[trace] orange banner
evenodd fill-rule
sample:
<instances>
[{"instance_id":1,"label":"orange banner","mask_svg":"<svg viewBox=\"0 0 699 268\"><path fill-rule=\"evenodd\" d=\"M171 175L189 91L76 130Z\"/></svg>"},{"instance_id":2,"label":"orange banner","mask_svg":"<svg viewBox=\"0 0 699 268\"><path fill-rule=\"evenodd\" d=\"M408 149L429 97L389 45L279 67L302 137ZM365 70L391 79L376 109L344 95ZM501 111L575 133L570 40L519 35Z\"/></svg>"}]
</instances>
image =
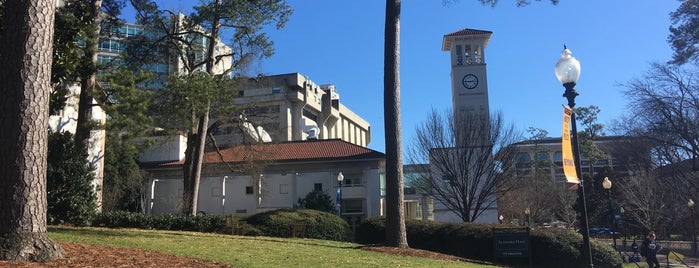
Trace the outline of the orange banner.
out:
<instances>
[{"instance_id":1,"label":"orange banner","mask_svg":"<svg viewBox=\"0 0 699 268\"><path fill-rule=\"evenodd\" d=\"M570 107L564 106L563 124L562 133L562 156L563 168L567 183L574 184L575 187L579 183L579 179L577 175L574 159L572 151L572 145L570 129L570 125L571 115L573 111Z\"/></svg>"}]
</instances>

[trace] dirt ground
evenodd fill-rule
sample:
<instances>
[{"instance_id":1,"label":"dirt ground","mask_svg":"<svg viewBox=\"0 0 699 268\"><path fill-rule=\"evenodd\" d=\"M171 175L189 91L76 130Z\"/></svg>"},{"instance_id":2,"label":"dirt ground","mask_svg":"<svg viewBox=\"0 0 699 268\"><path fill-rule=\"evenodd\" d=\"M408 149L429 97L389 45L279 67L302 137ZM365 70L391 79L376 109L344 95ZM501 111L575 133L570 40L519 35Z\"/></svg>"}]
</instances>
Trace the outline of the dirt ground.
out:
<instances>
[{"instance_id":1,"label":"dirt ground","mask_svg":"<svg viewBox=\"0 0 699 268\"><path fill-rule=\"evenodd\" d=\"M226 267L230 267L229 265L210 261L171 255L154 251L139 249L117 248L91 245L74 243L60 243L66 252L67 257L47 263L13 263L4 261L0 261L0 267L115 267ZM404 249L388 247L368 246L362 249L398 255L450 260L464 260L458 257L417 249Z\"/></svg>"}]
</instances>

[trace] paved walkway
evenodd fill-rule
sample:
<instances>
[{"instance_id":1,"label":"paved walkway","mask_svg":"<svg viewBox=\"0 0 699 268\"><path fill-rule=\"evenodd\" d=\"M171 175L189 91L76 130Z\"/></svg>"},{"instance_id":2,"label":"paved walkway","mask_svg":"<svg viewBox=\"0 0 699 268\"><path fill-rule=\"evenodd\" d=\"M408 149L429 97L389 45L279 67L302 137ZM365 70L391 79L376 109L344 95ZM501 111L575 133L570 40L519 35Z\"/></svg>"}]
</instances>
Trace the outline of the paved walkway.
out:
<instances>
[{"instance_id":1,"label":"paved walkway","mask_svg":"<svg viewBox=\"0 0 699 268\"><path fill-rule=\"evenodd\" d=\"M670 267L699 267L699 258L691 256L686 256L683 258L684 264L678 262L670 259ZM660 263L662 267L666 267L668 263L667 259L667 255L663 254L658 254L657 256ZM636 263L641 267L647 267L645 260L645 258L641 257L640 261ZM622 253L622 255L628 254L624 256L632 256L631 252Z\"/></svg>"}]
</instances>

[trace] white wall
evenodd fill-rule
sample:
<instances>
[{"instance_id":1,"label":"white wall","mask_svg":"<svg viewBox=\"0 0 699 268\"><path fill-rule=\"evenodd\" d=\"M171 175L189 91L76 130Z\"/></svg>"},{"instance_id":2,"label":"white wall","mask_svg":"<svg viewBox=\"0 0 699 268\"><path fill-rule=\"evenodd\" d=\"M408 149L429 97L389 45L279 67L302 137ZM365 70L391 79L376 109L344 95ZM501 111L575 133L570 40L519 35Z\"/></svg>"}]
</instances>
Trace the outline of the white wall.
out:
<instances>
[{"instance_id":1,"label":"white wall","mask_svg":"<svg viewBox=\"0 0 699 268\"><path fill-rule=\"evenodd\" d=\"M316 183L322 184L323 190L331 196L332 200L336 201L337 181L337 169L325 169L325 171L301 172L288 172L264 173L262 178L262 199L259 201L257 180L248 175L230 175L204 176L200 182L198 204L198 210L207 214L237 214L246 215L281 208L293 208L299 199L304 197L313 190ZM147 200L151 201L151 193L155 196L152 203L148 210L148 214L160 214L175 213L180 212L183 186L181 178L159 178L150 182L147 195ZM362 173L363 184L355 187L343 187L343 199L364 199L365 207L364 214L369 217L379 216L381 212L380 183L379 179L380 171L376 169L365 169ZM223 176L227 176L225 186L225 202L223 202L223 180ZM253 194L246 194L246 186L253 186Z\"/></svg>"},{"instance_id":2,"label":"white wall","mask_svg":"<svg viewBox=\"0 0 699 268\"><path fill-rule=\"evenodd\" d=\"M144 162L171 161L177 161L184 159L186 147L186 137L181 135L177 135L175 136L161 136L149 137L146 139L151 139L155 142L152 146L143 151L139 157L139 161ZM136 142L144 142L145 138L138 138Z\"/></svg>"}]
</instances>

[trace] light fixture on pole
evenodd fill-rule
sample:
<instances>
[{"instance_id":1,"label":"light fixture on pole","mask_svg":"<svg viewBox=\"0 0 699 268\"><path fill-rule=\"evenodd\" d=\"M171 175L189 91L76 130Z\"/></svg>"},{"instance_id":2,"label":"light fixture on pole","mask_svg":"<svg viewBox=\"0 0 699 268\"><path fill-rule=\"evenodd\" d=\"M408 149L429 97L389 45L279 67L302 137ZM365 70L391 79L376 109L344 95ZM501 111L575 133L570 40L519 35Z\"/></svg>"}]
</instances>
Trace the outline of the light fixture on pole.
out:
<instances>
[{"instance_id":1,"label":"light fixture on pole","mask_svg":"<svg viewBox=\"0 0 699 268\"><path fill-rule=\"evenodd\" d=\"M527 226L530 226L530 214L531 212L529 207L527 207L526 209L525 207L524 214L525 212L526 222Z\"/></svg>"},{"instance_id":2,"label":"light fixture on pole","mask_svg":"<svg viewBox=\"0 0 699 268\"><path fill-rule=\"evenodd\" d=\"M612 233L614 249L617 250L616 238L614 224L614 217L612 205L611 190L612 184L611 179L610 181L608 177L605 177L602 183L603 188L607 191L608 195L609 204L610 222L610 228Z\"/></svg>"},{"instance_id":3,"label":"light fixture on pole","mask_svg":"<svg viewBox=\"0 0 699 268\"><path fill-rule=\"evenodd\" d=\"M226 181L228 178L228 176L224 176L222 180L222 184L221 201L221 215L225 215L225 204L226 186Z\"/></svg>"},{"instance_id":4,"label":"light fixture on pole","mask_svg":"<svg viewBox=\"0 0 699 268\"><path fill-rule=\"evenodd\" d=\"M696 258L697 254L697 245L695 225L694 214L694 205L695 205L694 201L690 198L687 204L690 210L691 215L690 213L692 224L692 248L693 254Z\"/></svg>"},{"instance_id":5,"label":"light fixture on pole","mask_svg":"<svg viewBox=\"0 0 699 268\"><path fill-rule=\"evenodd\" d=\"M337 176L337 180L339 184L338 193L338 198L337 203L338 205L339 215L342 219L342 183L344 179L342 172L338 172L340 173Z\"/></svg>"},{"instance_id":6,"label":"light fixture on pole","mask_svg":"<svg viewBox=\"0 0 699 268\"><path fill-rule=\"evenodd\" d=\"M578 185L579 189L578 191L579 197L582 201L581 216L581 225L583 240L582 250L581 251L590 265L590 267L594 267L590 245L586 203L584 185L581 174L581 170L579 150L577 135L577 127L575 117L575 112L571 113L571 140L574 159L574 163L577 175L580 181ZM572 52L565 46L561 56L555 67L555 74L559 81L563 84L565 91L563 95L568 101L568 105L572 110L575 106L575 97L579 95L574 88L579 77L581 70L580 63L572 56Z\"/></svg>"},{"instance_id":7,"label":"light fixture on pole","mask_svg":"<svg viewBox=\"0 0 699 268\"><path fill-rule=\"evenodd\" d=\"M502 224L504 219L504 217L501 213L501 215L499 215L499 223Z\"/></svg>"}]
</instances>

